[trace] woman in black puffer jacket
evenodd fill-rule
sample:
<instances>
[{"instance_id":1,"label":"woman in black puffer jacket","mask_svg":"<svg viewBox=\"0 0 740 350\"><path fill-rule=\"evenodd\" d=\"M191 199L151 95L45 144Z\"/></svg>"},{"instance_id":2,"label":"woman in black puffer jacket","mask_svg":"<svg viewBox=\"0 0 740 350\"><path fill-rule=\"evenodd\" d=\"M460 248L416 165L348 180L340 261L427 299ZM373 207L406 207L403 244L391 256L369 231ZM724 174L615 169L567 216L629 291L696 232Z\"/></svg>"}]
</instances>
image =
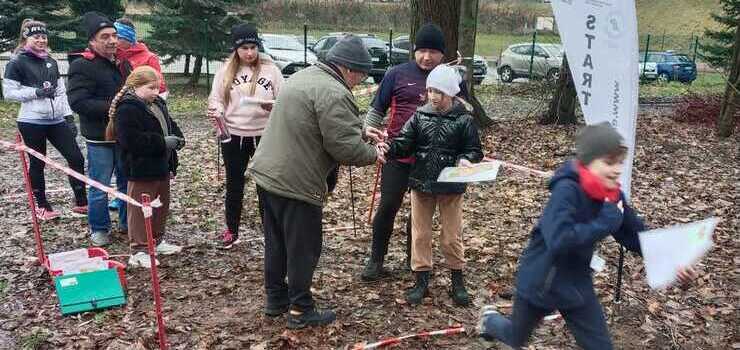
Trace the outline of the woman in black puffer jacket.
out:
<instances>
[{"instance_id":1,"label":"woman in black puffer jacket","mask_svg":"<svg viewBox=\"0 0 740 350\"><path fill-rule=\"evenodd\" d=\"M426 85L429 103L419 108L412 118L406 123L399 136L391 144L387 156L388 160L412 156L416 158L409 177L409 184L411 188L412 226L412 269L416 274L416 285L407 294L407 301L411 304L419 304L428 293L427 289L429 276L432 266L432 218L437 205L440 209L440 218L442 226L441 239L441 248L447 264L452 270L452 287L450 293L454 301L460 305L469 305L470 299L464 285L462 271L464 264L462 237L462 196L466 188L464 183L441 183L436 181L444 167L469 166L483 158L477 129L470 114L461 103L454 100L454 96L458 94L461 78L457 71L445 64L435 68L428 76Z\"/></svg>"}]
</instances>

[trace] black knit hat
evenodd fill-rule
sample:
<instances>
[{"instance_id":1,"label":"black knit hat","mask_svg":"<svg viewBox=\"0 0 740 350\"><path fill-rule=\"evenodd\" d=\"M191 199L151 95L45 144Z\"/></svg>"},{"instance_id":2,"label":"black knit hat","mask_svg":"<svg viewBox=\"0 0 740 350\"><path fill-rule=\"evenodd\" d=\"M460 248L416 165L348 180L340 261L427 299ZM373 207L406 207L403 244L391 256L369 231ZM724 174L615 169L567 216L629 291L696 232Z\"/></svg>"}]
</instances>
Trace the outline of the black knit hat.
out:
<instances>
[{"instance_id":1,"label":"black knit hat","mask_svg":"<svg viewBox=\"0 0 740 350\"><path fill-rule=\"evenodd\" d=\"M347 35L335 44L329 51L326 56L326 60L330 62L347 68L351 70L365 73L369 73L372 68L372 59L366 46L360 38L354 35Z\"/></svg>"},{"instance_id":2,"label":"black knit hat","mask_svg":"<svg viewBox=\"0 0 740 350\"><path fill-rule=\"evenodd\" d=\"M414 51L421 49L432 49L445 53L445 40L444 35L440 27L432 23L427 23L420 28L417 32L415 38Z\"/></svg>"},{"instance_id":3,"label":"black knit hat","mask_svg":"<svg viewBox=\"0 0 740 350\"><path fill-rule=\"evenodd\" d=\"M242 23L232 26L231 31L232 49L234 50L238 49L242 45L250 43L258 45L258 47L261 47L261 39L259 38L257 29L255 25L250 23Z\"/></svg>"},{"instance_id":4,"label":"black knit hat","mask_svg":"<svg viewBox=\"0 0 740 350\"><path fill-rule=\"evenodd\" d=\"M576 137L576 158L585 165L590 164L595 159L613 154L621 149L624 150L627 148L621 135L607 122L585 126L579 132Z\"/></svg>"},{"instance_id":5,"label":"black knit hat","mask_svg":"<svg viewBox=\"0 0 740 350\"><path fill-rule=\"evenodd\" d=\"M88 40L92 39L97 33L99 31L104 28L114 28L114 22L112 21L104 15L98 12L93 11L85 13L82 17L84 27L88 36Z\"/></svg>"}]
</instances>

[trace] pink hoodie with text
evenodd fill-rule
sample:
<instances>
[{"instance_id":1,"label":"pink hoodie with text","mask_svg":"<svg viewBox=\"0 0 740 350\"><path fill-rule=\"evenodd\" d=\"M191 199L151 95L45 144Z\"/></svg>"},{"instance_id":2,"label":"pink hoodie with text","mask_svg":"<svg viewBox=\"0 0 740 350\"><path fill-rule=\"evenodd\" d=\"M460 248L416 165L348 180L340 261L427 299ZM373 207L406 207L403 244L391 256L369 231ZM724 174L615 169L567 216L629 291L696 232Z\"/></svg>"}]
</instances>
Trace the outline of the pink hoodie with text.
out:
<instances>
[{"instance_id":1,"label":"pink hoodie with text","mask_svg":"<svg viewBox=\"0 0 740 350\"><path fill-rule=\"evenodd\" d=\"M241 96L248 96L250 83L253 73L252 67L245 65L240 68L231 84L229 105L225 105L224 92L223 94L225 72L228 64L224 64L217 72L214 78L211 91L208 100L208 107L223 113L226 124L231 134L239 136L253 137L261 135L266 127L270 112L264 109L258 104L240 104ZM272 100L276 99L283 81L282 73L268 55L260 54L261 67L253 97L262 100Z\"/></svg>"}]
</instances>

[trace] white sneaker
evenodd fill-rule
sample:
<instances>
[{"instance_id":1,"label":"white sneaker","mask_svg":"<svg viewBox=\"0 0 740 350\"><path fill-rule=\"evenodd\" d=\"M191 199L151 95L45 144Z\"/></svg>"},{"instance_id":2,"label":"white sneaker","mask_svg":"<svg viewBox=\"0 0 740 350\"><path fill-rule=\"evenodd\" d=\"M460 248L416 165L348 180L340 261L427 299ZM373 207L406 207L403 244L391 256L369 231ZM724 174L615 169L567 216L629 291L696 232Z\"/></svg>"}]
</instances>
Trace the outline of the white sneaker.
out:
<instances>
[{"instance_id":1,"label":"white sneaker","mask_svg":"<svg viewBox=\"0 0 740 350\"><path fill-rule=\"evenodd\" d=\"M182 247L176 245L170 244L163 240L160 244L158 244L156 248L156 252L157 254L166 255L170 255L179 253L182 249Z\"/></svg>"},{"instance_id":2,"label":"white sneaker","mask_svg":"<svg viewBox=\"0 0 740 350\"><path fill-rule=\"evenodd\" d=\"M143 267L149 269L151 268L151 261L150 257L147 253L143 252L138 252L138 253L131 255L128 261L128 265L131 267ZM155 259L155 264L159 267L159 261Z\"/></svg>"}]
</instances>

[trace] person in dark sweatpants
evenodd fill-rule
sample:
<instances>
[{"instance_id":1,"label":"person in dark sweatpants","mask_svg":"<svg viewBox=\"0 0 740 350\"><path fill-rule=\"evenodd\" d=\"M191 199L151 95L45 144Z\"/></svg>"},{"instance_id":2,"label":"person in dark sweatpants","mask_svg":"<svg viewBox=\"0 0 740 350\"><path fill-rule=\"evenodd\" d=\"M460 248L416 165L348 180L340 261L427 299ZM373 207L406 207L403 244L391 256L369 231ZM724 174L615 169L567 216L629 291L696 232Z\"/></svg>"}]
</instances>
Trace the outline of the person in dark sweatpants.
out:
<instances>
[{"instance_id":1,"label":"person in dark sweatpants","mask_svg":"<svg viewBox=\"0 0 740 350\"><path fill-rule=\"evenodd\" d=\"M595 246L600 241L610 235L628 250L641 254L637 233L645 230L645 225L632 207L628 205L618 183L623 167L626 151L621 135L607 123L584 127L576 138L577 160L570 161L556 171L549 184L551 196L538 223L533 230L528 246L523 252L519 262L516 286L516 295L511 317L507 318L496 312L494 307L488 305L482 309L479 324L481 336L487 340L498 340L516 349L525 345L534 329L541 321L544 316L555 310L559 310L579 346L585 349L609 350L613 348L604 314L594 289L590 266ZM696 276L691 267L678 271L678 280L685 284Z\"/></svg>"},{"instance_id":2,"label":"person in dark sweatpants","mask_svg":"<svg viewBox=\"0 0 740 350\"><path fill-rule=\"evenodd\" d=\"M249 161L256 149L268 121L272 105L268 103L260 104L241 104L242 97L249 97L267 102L275 100L284 81L281 71L268 55L260 53L261 41L256 27L252 24L242 23L231 27L232 52L227 61L216 73L208 100L208 116L213 119L219 118L223 121L231 136L230 141L221 143L226 176L225 213L226 228L220 238L220 244L223 249L228 249L240 242L239 237L245 185L245 172Z\"/></svg>"},{"instance_id":3,"label":"person in dark sweatpants","mask_svg":"<svg viewBox=\"0 0 740 350\"><path fill-rule=\"evenodd\" d=\"M430 72L442 62L445 50L444 36L440 28L433 24L426 24L420 28L416 35L414 47L414 60L394 67L387 72L372 103L365 120L367 136L377 141L383 141L387 138L389 142L399 135L403 126L413 115L418 108L426 103L426 79ZM380 185L380 200L372 222L372 241L370 257L365 268L361 274L361 279L367 281L377 280L387 274L384 264L396 216L403 202L404 195L408 190L409 177L414 157L390 160L382 167ZM468 100L467 89L463 81L458 96ZM410 238L407 238L407 264L410 268ZM385 119L386 111L390 115ZM406 230L410 234L409 225Z\"/></svg>"},{"instance_id":4,"label":"person in dark sweatpants","mask_svg":"<svg viewBox=\"0 0 740 350\"><path fill-rule=\"evenodd\" d=\"M317 308L311 292L312 278L320 257L322 246L322 208L328 197L327 180L338 164L353 166L364 166L382 162L387 146L384 142L374 146L363 142L362 122L351 88L366 79L372 65L369 53L360 38L351 35L341 39L328 53L325 60L294 74L286 83L277 99L266 129L248 170L257 184L260 203L263 209L262 219L265 243L264 269L266 297L265 314L274 318L288 312L287 327L293 329L329 324L335 320L336 314L331 310Z\"/></svg>"},{"instance_id":5,"label":"person in dark sweatpants","mask_svg":"<svg viewBox=\"0 0 740 350\"><path fill-rule=\"evenodd\" d=\"M43 22L27 19L22 22L19 43L6 67L2 81L4 96L7 100L21 102L21 107L18 114L17 124L24 143L29 147L45 155L48 141L55 147L68 163L69 167L79 173L84 175L84 158L75 140L76 132L72 112L67 100L64 79L60 76L57 63L49 54L47 28ZM46 196L44 171L45 163L34 157L29 158L29 170L32 190L37 204L36 209L39 220L49 220L60 216L59 212L53 210ZM71 212L80 215L87 215L87 197L84 182L69 176L69 182L74 193L75 202Z\"/></svg>"}]
</instances>

